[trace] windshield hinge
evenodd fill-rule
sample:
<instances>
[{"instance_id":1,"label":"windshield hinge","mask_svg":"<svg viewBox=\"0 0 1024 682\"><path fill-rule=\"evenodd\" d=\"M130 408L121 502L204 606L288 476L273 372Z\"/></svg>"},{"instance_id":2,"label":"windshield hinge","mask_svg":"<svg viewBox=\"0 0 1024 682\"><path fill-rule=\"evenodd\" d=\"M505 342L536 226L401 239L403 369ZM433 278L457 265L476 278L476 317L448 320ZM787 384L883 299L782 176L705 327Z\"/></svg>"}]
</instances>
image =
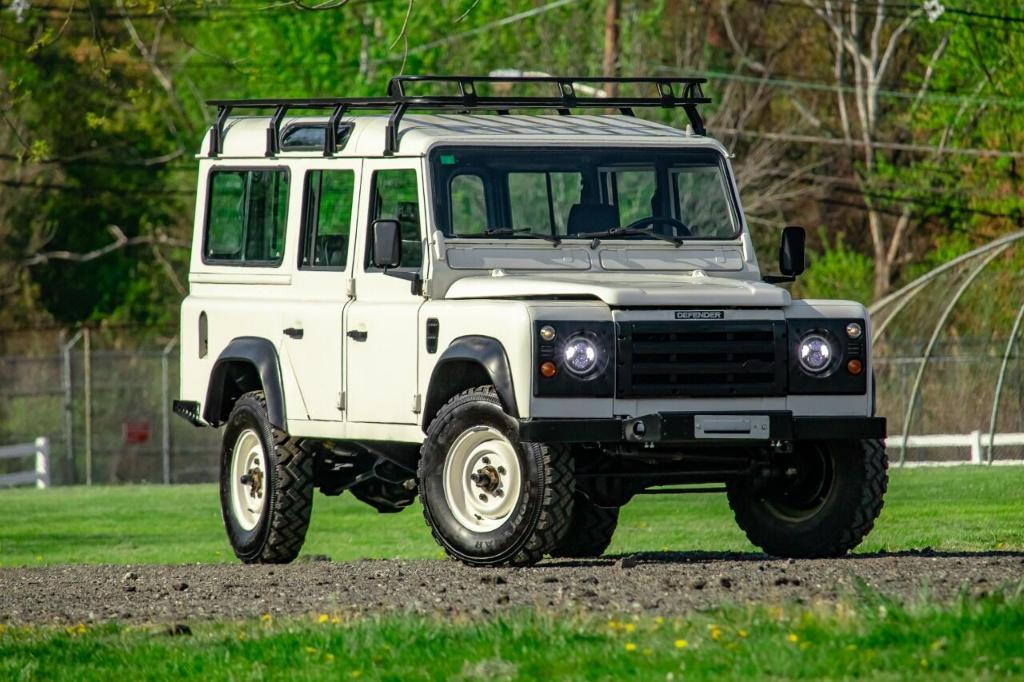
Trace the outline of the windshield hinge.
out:
<instances>
[{"instance_id":1,"label":"windshield hinge","mask_svg":"<svg viewBox=\"0 0 1024 682\"><path fill-rule=\"evenodd\" d=\"M346 392L341 390L338 394L337 410L341 411L345 411L346 407Z\"/></svg>"}]
</instances>

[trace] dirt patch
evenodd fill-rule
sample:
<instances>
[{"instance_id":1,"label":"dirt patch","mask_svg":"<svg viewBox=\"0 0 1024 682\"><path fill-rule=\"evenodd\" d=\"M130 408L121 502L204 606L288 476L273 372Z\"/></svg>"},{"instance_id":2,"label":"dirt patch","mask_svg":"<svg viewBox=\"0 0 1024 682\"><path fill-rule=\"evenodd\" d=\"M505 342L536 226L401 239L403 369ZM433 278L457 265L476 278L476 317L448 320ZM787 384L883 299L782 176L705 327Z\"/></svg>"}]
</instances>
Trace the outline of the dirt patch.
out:
<instances>
[{"instance_id":1,"label":"dirt patch","mask_svg":"<svg viewBox=\"0 0 1024 682\"><path fill-rule=\"evenodd\" d=\"M618 614L645 612L666 616L728 603L768 603L831 600L855 593L862 584L882 594L902 600L920 598L949 601L962 590L975 594L1017 586L1024 575L1024 553L945 554L904 553L854 556L831 560L780 560L757 555L689 554L648 554L589 561L550 561L524 569L472 569L452 561L358 561L338 564L325 560L302 561L286 566L205 565L67 566L0 570L0 623L170 622L322 613L352 614L406 612L427 614L479 616L527 607Z\"/></svg>"}]
</instances>

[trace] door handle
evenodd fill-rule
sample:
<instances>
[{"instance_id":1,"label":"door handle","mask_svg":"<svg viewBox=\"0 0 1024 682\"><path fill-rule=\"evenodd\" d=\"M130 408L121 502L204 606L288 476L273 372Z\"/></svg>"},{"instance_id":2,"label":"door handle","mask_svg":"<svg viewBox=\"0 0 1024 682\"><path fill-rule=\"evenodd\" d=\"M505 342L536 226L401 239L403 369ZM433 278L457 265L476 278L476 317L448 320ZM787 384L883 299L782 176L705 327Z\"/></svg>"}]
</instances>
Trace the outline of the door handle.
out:
<instances>
[{"instance_id":1,"label":"door handle","mask_svg":"<svg viewBox=\"0 0 1024 682\"><path fill-rule=\"evenodd\" d=\"M284 334L294 339L302 339L304 334L303 329L299 328L290 328L283 329Z\"/></svg>"},{"instance_id":2,"label":"door handle","mask_svg":"<svg viewBox=\"0 0 1024 682\"><path fill-rule=\"evenodd\" d=\"M368 331L353 330L347 331L347 336L351 338L356 341L362 342L367 340L368 336Z\"/></svg>"}]
</instances>

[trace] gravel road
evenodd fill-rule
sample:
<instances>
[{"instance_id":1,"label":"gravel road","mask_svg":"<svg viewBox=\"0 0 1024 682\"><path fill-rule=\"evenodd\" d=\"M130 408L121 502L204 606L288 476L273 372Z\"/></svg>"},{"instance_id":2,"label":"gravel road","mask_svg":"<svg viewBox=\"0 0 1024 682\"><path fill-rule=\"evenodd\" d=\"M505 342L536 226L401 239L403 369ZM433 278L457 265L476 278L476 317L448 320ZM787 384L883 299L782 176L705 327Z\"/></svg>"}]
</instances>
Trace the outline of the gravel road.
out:
<instances>
[{"instance_id":1,"label":"gravel road","mask_svg":"<svg viewBox=\"0 0 1024 682\"><path fill-rule=\"evenodd\" d=\"M359 561L335 564L324 557L311 557L288 566L201 565L75 566L0 569L0 623L84 623L113 620L136 623L164 623L210 619L240 619L270 613L275 616L317 613L346 614L400 612L476 616L529 607L614 614L641 612L667 616L726 603L834 600L854 592L861 581L881 593L900 599L920 598L927 588L930 600L950 600L963 588L975 594L1016 586L1024 576L1024 553L920 553L857 555L845 559L796 561L773 559L758 555L692 554L652 554L588 561L549 561L527 569L472 569L451 561Z\"/></svg>"}]
</instances>

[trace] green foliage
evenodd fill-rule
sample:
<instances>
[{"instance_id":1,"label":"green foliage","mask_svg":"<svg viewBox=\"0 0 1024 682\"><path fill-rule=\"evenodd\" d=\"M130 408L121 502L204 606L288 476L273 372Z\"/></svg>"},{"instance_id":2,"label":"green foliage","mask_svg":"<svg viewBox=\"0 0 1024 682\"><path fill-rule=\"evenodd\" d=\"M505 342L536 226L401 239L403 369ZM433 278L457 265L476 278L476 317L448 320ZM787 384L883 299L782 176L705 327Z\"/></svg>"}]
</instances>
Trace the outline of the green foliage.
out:
<instances>
[{"instance_id":1,"label":"green foliage","mask_svg":"<svg viewBox=\"0 0 1024 682\"><path fill-rule=\"evenodd\" d=\"M54 488L46 491L20 489L0 492L0 502L19 511L7 519L0 541L0 566L76 563L162 563L223 562L235 560L224 536L216 487L211 485ZM1024 550L1024 468L963 468L892 471L889 493L880 520L859 551L896 551L927 546L946 551ZM639 496L624 508L609 554L655 551L755 551L736 525L723 495L677 496ZM371 558L423 559L443 556L424 525L418 505L400 514L382 515L347 495L335 499L318 496L304 553L325 554L337 561ZM949 513L949 499L957 498L956 514Z\"/></svg>"},{"instance_id":2,"label":"green foliage","mask_svg":"<svg viewBox=\"0 0 1024 682\"><path fill-rule=\"evenodd\" d=\"M871 301L874 272L873 259L847 246L843 233L836 234L834 242L830 242L827 233L821 231L822 254L808 253L808 270L799 278L796 291L801 297L812 298L855 300L866 304Z\"/></svg>"},{"instance_id":3,"label":"green foliage","mask_svg":"<svg viewBox=\"0 0 1024 682\"><path fill-rule=\"evenodd\" d=\"M322 11L303 10L295 3L213 0L92 1L53 0L0 11L0 260L0 301L11 322L103 322L173 328L185 278L196 179L193 155L213 113L204 103L209 98L380 94L392 74L420 72L486 72L501 69L600 74L604 47L603 2L582 0L553 8L528 0L445 0L441 2L350 2ZM705 70L729 72L741 80L711 80L712 127L835 136L840 127L831 89L775 88L741 81L769 63L769 80L798 80L831 85L833 69L823 24L808 8L739 1L720 11L696 0L623 0L618 71L626 75L666 74ZM1018 150L1024 147L1024 63L1015 56L1024 52L1021 9L998 0L979 0L971 9L996 18L983 19L949 11L936 22L916 19L896 48L899 67L883 86L881 140L936 147ZM1019 158L893 151L881 149L863 187L890 225L909 206L910 228L895 275L898 284L923 269L904 262L938 262L944 239L967 235L974 244L1020 226L1024 213ZM848 179L864 162L840 147L799 144L759 147L755 138L721 135L736 152L745 199L758 224L781 224L785 212L829 214L830 224L850 237L825 246L797 290L810 295L870 300L873 265L858 187ZM168 237L170 244L132 246L81 264L58 260L23 266L31 253L62 250L84 253L109 245L111 224L130 237ZM790 184L771 185L797 166L840 177L838 197L806 198ZM920 100L892 96L891 91L914 92L927 85ZM651 117L679 124L675 113L657 110ZM894 8L885 30L891 30L903 12Z\"/></svg>"}]
</instances>

